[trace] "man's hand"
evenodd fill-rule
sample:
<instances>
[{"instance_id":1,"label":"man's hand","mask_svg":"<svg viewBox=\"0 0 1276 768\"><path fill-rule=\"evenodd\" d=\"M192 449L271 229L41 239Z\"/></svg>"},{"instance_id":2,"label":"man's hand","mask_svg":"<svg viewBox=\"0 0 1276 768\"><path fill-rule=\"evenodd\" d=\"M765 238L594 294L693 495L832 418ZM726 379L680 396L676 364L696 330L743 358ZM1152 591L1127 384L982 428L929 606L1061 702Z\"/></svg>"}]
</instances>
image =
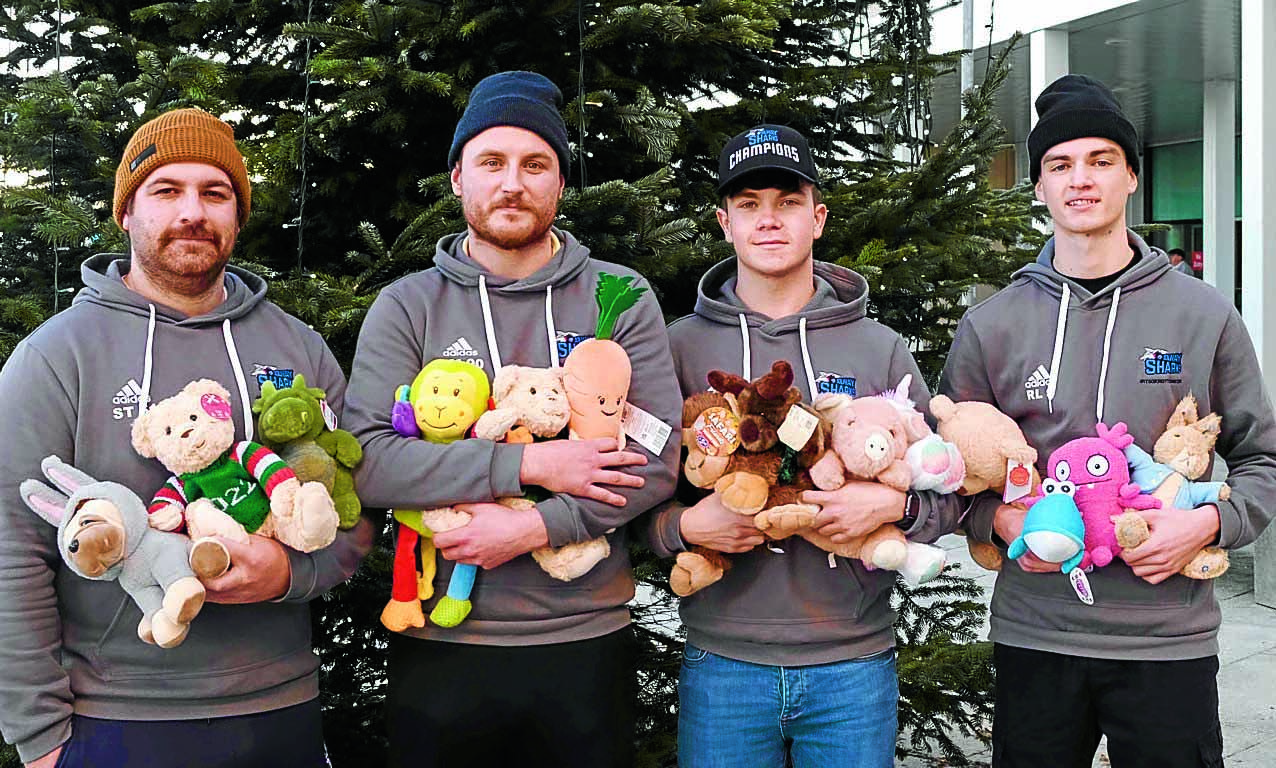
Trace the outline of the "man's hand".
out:
<instances>
[{"instance_id":1,"label":"man's hand","mask_svg":"<svg viewBox=\"0 0 1276 768\"><path fill-rule=\"evenodd\" d=\"M456 510L468 513L473 517L468 525L449 531L433 534L434 545L442 556L455 562L476 565L485 569L495 568L516 557L548 545L548 534L543 520L537 508L516 509L493 503L454 504Z\"/></svg>"},{"instance_id":2,"label":"man's hand","mask_svg":"<svg viewBox=\"0 0 1276 768\"><path fill-rule=\"evenodd\" d=\"M1178 572L1204 547L1213 543L1219 532L1219 519L1217 507L1211 504L1188 510L1171 508L1140 510L1139 514L1148 522L1151 537L1138 547L1123 551L1121 556L1137 575L1152 585L1159 584Z\"/></svg>"},{"instance_id":3,"label":"man's hand","mask_svg":"<svg viewBox=\"0 0 1276 768\"><path fill-rule=\"evenodd\" d=\"M997 535L1006 543L1011 543L1021 535L1027 510L1014 505L1001 504L994 515L993 528ZM1061 570L1059 564L1043 561L1029 550L1017 559L1018 564L1024 571L1032 573L1057 573Z\"/></svg>"},{"instance_id":4,"label":"man's hand","mask_svg":"<svg viewBox=\"0 0 1276 768\"><path fill-rule=\"evenodd\" d=\"M241 604L262 602L281 598L287 591L291 583L291 567L284 546L274 539L251 534L244 543L220 536L215 537L226 547L231 559L231 567L223 575L203 581L208 602L228 604Z\"/></svg>"},{"instance_id":5,"label":"man's hand","mask_svg":"<svg viewBox=\"0 0 1276 768\"><path fill-rule=\"evenodd\" d=\"M617 441L611 437L586 440L554 440L526 445L524 449L519 481L524 485L535 485L556 493L564 493L621 507L626 506L627 500L621 495L602 487L606 485L621 487L640 488L644 485L645 479L614 468L646 465L648 460L641 454L617 449Z\"/></svg>"},{"instance_id":6,"label":"man's hand","mask_svg":"<svg viewBox=\"0 0 1276 768\"><path fill-rule=\"evenodd\" d=\"M720 552L733 553L745 552L763 543L766 537L758 530L751 516L736 513L724 507L718 493L712 493L693 506L685 510L680 519L680 533L684 542L703 546Z\"/></svg>"},{"instance_id":7,"label":"man's hand","mask_svg":"<svg viewBox=\"0 0 1276 768\"><path fill-rule=\"evenodd\" d=\"M61 753L64 745L60 745L52 751L41 757L31 762L25 763L26 768L54 768Z\"/></svg>"},{"instance_id":8,"label":"man's hand","mask_svg":"<svg viewBox=\"0 0 1276 768\"><path fill-rule=\"evenodd\" d=\"M821 535L828 536L834 543L845 543L875 530L883 524L898 521L903 517L906 494L882 483L854 480L850 480L835 491L804 491L799 498L803 503L819 505L821 509L816 518L814 526Z\"/></svg>"}]
</instances>

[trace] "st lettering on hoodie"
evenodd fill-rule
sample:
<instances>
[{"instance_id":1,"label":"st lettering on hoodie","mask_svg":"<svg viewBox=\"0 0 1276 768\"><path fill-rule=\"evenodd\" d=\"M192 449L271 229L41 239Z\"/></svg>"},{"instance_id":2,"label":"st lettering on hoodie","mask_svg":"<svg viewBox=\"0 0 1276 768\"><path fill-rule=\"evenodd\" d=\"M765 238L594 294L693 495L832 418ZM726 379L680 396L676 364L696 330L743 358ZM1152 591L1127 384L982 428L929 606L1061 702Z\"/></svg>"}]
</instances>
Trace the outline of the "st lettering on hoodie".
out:
<instances>
[{"instance_id":1,"label":"st lettering on hoodie","mask_svg":"<svg viewBox=\"0 0 1276 768\"><path fill-rule=\"evenodd\" d=\"M792 366L805 402L826 391L868 397L896 387L905 375L912 375L910 396L924 412L931 396L904 340L891 329L866 317L868 286L862 275L827 262L815 262L815 294L805 308L793 315L775 320L747 308L736 294L736 263L734 257L712 267L701 279L694 313L669 325L669 335L682 396L706 390L708 371L718 369L753 378L769 370L773 362L786 359ZM794 666L828 663L871 655L893 647L894 612L888 600L895 573L866 570L859 562L836 557L831 565L828 553L795 536L770 549L765 545L743 554L730 555L733 567L721 581L680 601L680 614L690 643L719 655L760 664ZM905 533L911 541L930 542L955 528L961 508L954 497L923 492L921 514L913 529ZM648 516L646 539L659 556L669 557L686 548L678 529L685 505L674 500Z\"/></svg>"},{"instance_id":2,"label":"st lettering on hoodie","mask_svg":"<svg viewBox=\"0 0 1276 768\"><path fill-rule=\"evenodd\" d=\"M1131 230L1127 241L1142 258L1112 284L1094 294L1053 269L1054 239L1049 240L1035 262L1016 271L1009 286L966 313L957 330L939 389L957 401L975 400L991 403L1016 421L1039 454L1039 470L1044 472L1049 454L1069 439L1094 433L1096 423L1125 422L1140 447L1150 452L1176 405L1188 393L1195 395L1202 413L1217 411L1224 421L1215 449L1227 464L1231 498L1217 504L1220 517L1219 545L1228 549L1251 543L1271 520L1271 500L1276 493L1276 424L1251 340L1233 304L1210 285L1172 270L1165 253L1149 246ZM1155 587L1138 577L1120 558L1088 575L1096 603L1091 607L1080 602L1063 576L1027 573L1016 567L1004 567L997 578L991 608L991 639L1008 645L1065 654L1127 660L1174 660L1198 658L1218 654L1217 632L1222 617L1212 583L1175 575ZM964 525L975 539L989 542L999 497L987 493L975 499Z\"/></svg>"},{"instance_id":3,"label":"st lettering on hoodie","mask_svg":"<svg viewBox=\"0 0 1276 768\"><path fill-rule=\"evenodd\" d=\"M390 415L395 387L411 382L426 362L438 358L467 360L492 375L498 363L543 367L564 360L577 343L592 335L599 315L594 293L599 272L645 279L625 267L595 260L571 234L553 230L562 246L542 269L524 279L512 280L488 274L463 251L464 233L445 237L438 243L432 268L402 278L381 291L361 329L347 400L348 425L365 449L356 478L364 504L371 507L419 509L523 495L519 477L523 447L469 438L445 445L403 438L392 429ZM676 428L658 456L648 455L648 465L628 469L646 480L642 489L615 488L629 503L620 508L560 493L538 504L552 547L608 535L612 555L581 577L565 584L546 575L528 554L479 574L472 595L473 611L463 624L447 631L431 625L406 631L411 636L472 644L517 645L557 643L598 637L628 626L627 603L635 593L626 544L626 523L673 493L680 434ZM634 372L628 401L671 426L678 426L681 407L661 311L651 290L618 319L613 338L627 351ZM453 565L440 557L434 599L445 594ZM647 452L631 439L626 449Z\"/></svg>"},{"instance_id":4,"label":"st lettering on hoodie","mask_svg":"<svg viewBox=\"0 0 1276 768\"><path fill-rule=\"evenodd\" d=\"M151 304L122 285L121 274L128 271L128 257L106 254L87 259L81 270L84 286L68 309L48 320L17 347L0 374L0 431L6 443L6 468L0 482L0 610L0 728L26 761L42 756L69 738L71 713L110 719L190 719L246 714L289 706L316 698L318 660L311 648L309 600L350 576L371 544L367 525L339 534L333 545L309 555L289 551L293 583L282 602L247 605L206 604L180 647L163 650L137 639L140 611L117 583L85 580L61 565L54 530L20 501L18 486L24 478L41 478L40 460L53 453L96 478L122 483L147 502L170 474L158 460L143 458L132 449L130 431L142 400L160 401L198 377L218 380L230 391L237 441L251 437L251 405L266 380L286 387L297 374L326 391L329 404L340 414L345 391L344 374L319 335L265 299L266 282L246 271L228 266L225 282L226 300L211 314L188 318L170 308Z\"/></svg>"}]
</instances>

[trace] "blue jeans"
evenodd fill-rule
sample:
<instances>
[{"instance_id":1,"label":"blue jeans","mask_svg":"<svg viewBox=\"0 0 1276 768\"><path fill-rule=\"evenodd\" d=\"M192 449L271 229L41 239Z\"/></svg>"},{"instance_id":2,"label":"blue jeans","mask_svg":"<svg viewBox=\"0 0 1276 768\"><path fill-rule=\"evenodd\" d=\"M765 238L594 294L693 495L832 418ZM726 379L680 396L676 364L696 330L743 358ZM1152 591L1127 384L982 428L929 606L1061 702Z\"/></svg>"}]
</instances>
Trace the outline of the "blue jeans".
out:
<instances>
[{"instance_id":1,"label":"blue jeans","mask_svg":"<svg viewBox=\"0 0 1276 768\"><path fill-rule=\"evenodd\" d=\"M857 660L799 667L767 666L729 659L686 644L679 682L678 760L680 768L783 768L790 753L794 768L892 768L897 728L898 687L894 650Z\"/></svg>"}]
</instances>

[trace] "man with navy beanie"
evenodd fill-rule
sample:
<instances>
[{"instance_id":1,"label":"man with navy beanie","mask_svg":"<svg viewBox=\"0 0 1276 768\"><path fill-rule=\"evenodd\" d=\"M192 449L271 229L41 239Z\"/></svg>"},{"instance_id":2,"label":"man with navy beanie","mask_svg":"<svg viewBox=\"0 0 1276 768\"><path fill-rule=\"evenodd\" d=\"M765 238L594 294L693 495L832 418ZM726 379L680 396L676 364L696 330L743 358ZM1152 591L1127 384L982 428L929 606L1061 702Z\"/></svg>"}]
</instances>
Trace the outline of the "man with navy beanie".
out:
<instances>
[{"instance_id":1,"label":"man with navy beanie","mask_svg":"<svg viewBox=\"0 0 1276 768\"><path fill-rule=\"evenodd\" d=\"M1058 563L1045 563L1029 553L1006 563L998 575L991 604L990 634L997 669L992 761L993 768L1088 768L1103 736L1112 768L1192 768L1223 765L1217 687L1220 611L1213 584L1187 566L1204 546L1236 548L1253 541L1271 520L1270 498L1276 493L1276 424L1250 337L1232 302L1212 287L1173 270L1165 253L1149 245L1126 226L1125 205L1139 183L1138 135L1110 89L1089 77L1071 74L1052 83L1036 99L1039 121L1027 139L1036 197L1048 207L1055 231L1035 261L1016 272L1009 286L965 314L956 332L939 390L955 400L990 402L1016 421L1038 453L1043 478L1052 452L1073 438L1096 435L1096 421L1111 426L1123 421L1136 445L1150 453L1173 416L1181 429L1217 436L1216 452L1227 464L1230 495L1205 503L1175 499L1183 507L1143 510L1151 536L1137 547L1111 552L1088 530L1085 542L1096 567L1062 574ZM1004 547L1023 531L1026 511L996 493L975 496L963 524L970 538ZM1079 468L1061 461L1053 479L1076 483L1078 500L1117 477L1106 458L1096 455ZM1181 455L1169 467L1195 477ZM1175 406L1192 394L1196 404L1180 415ZM1212 412L1222 416L1221 425L1204 416Z\"/></svg>"},{"instance_id":2,"label":"man with navy beanie","mask_svg":"<svg viewBox=\"0 0 1276 768\"><path fill-rule=\"evenodd\" d=\"M571 234L553 226L570 158L560 90L543 75L506 71L481 80L473 89L449 150L452 186L463 206L467 229L439 240L432 267L385 287L369 311L358 341L348 397L347 422L365 449L358 482L365 505L401 509L454 508L472 517L464 527L432 533L438 555L435 579L398 578L381 620L390 630L387 703L391 764L415 766L628 768L632 763L636 688L636 647L626 603L635 595L626 542L626 523L673 493L680 432L667 439L550 440L525 445L467 438L446 445L404 438L393 428L391 394L434 358L467 361L493 377L504 366L558 367L597 326L596 286L603 272L647 282L626 267L597 261ZM672 427L680 417L681 402L659 305L650 289L617 320L612 338L624 348L636 372L627 397L631 406ZM546 574L529 553L606 536L611 553L570 582ZM456 626L438 626L427 618L449 587L454 562L480 566L465 618ZM513 509L495 501L524 495L537 501L534 507ZM547 402L563 393L553 389L520 393Z\"/></svg>"}]
</instances>

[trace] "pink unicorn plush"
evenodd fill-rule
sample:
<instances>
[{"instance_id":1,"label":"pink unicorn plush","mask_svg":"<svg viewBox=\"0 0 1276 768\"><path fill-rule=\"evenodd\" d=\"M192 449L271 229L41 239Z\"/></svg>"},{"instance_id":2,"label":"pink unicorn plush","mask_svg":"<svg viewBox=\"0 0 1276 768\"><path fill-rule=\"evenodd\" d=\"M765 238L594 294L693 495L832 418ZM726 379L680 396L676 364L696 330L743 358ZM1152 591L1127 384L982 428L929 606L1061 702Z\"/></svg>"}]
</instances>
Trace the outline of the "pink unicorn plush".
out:
<instances>
[{"instance_id":1,"label":"pink unicorn plush","mask_svg":"<svg viewBox=\"0 0 1276 768\"><path fill-rule=\"evenodd\" d=\"M1122 550L1117 541L1113 519L1128 509L1142 510L1160 508L1161 502L1153 496L1141 495L1139 486L1131 482L1128 462L1122 450L1134 441L1124 422L1119 422L1109 429L1103 422L1096 425L1097 437L1081 437L1068 442L1051 453L1048 462L1048 475L1058 481L1068 481L1076 487L1075 501L1082 514L1085 526L1084 546L1086 551L1078 567L1085 569L1092 565L1102 567L1108 565ZM1041 495L1024 500L1030 505L1041 500Z\"/></svg>"}]
</instances>

